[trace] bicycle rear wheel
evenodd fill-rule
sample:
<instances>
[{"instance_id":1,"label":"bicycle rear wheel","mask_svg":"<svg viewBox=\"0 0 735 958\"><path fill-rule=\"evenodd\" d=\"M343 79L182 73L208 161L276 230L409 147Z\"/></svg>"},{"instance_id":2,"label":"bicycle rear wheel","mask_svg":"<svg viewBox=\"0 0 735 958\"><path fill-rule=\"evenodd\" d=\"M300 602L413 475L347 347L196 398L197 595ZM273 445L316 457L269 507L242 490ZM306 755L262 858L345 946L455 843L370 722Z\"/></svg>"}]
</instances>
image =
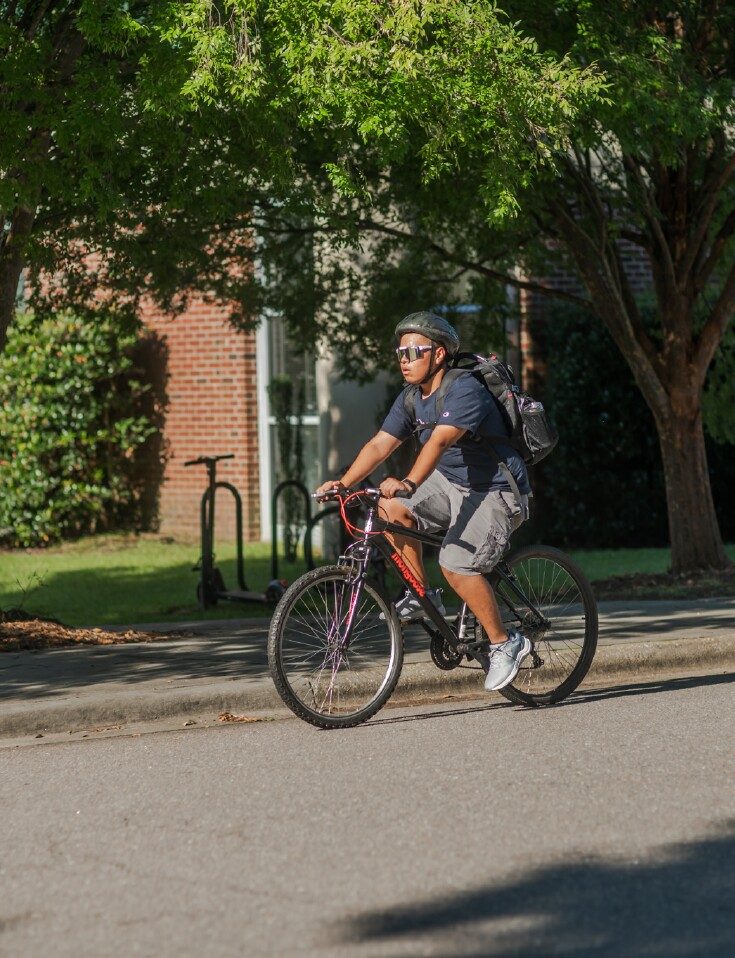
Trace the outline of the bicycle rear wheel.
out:
<instances>
[{"instance_id":1,"label":"bicycle rear wheel","mask_svg":"<svg viewBox=\"0 0 735 958\"><path fill-rule=\"evenodd\" d=\"M506 561L517 586L527 599L523 603L497 574L491 578L506 628L520 630L532 641L533 651L524 661L514 681L501 690L501 694L514 703L535 706L558 703L577 688L589 670L597 645L598 623L597 604L589 582L574 561L559 550L545 546L528 546L513 552Z\"/></svg>"},{"instance_id":2,"label":"bicycle rear wheel","mask_svg":"<svg viewBox=\"0 0 735 958\"><path fill-rule=\"evenodd\" d=\"M359 584L353 571L347 567L334 566L314 570L297 579L285 593L275 611L268 637L268 663L275 686L286 705L300 718L320 728L351 727L365 721L377 712L392 694L401 672L403 657L403 636L392 605L370 582L363 581ZM353 625L348 644L345 638L346 625L354 605Z\"/></svg>"}]
</instances>

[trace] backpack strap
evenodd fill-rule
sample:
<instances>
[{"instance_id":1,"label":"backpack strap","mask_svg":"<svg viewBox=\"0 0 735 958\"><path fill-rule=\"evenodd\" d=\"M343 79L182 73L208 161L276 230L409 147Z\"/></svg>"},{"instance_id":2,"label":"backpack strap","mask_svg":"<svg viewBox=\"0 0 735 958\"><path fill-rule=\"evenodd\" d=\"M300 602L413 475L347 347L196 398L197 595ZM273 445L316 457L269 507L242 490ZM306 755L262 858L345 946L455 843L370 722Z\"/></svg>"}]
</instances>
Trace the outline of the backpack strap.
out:
<instances>
[{"instance_id":1,"label":"backpack strap","mask_svg":"<svg viewBox=\"0 0 735 958\"><path fill-rule=\"evenodd\" d=\"M438 419L443 411L445 396L450 386L460 376L465 375L470 371L456 368L450 368L445 373L440 384L435 393L436 399L435 409L437 420L432 423L422 424L422 428L432 428L438 424ZM418 425L416 421L416 399L420 389L420 385L409 385L404 388L404 410L414 424L414 433L418 431Z\"/></svg>"},{"instance_id":2,"label":"backpack strap","mask_svg":"<svg viewBox=\"0 0 735 958\"><path fill-rule=\"evenodd\" d=\"M495 449L495 441L513 447L514 444L508 436L493 436L491 437L471 437L473 441L483 443L484 447L496 461L500 470L507 482L521 509L524 510L524 502L515 478L507 465L498 455ZM473 374L472 370L455 367L447 370L437 390L435 408L437 421L426 426L432 428L438 424L438 420L443 410L445 396L450 386L462 375ZM404 410L414 424L414 435L419 429L416 419L416 399L420 385L409 385L404 388Z\"/></svg>"},{"instance_id":3,"label":"backpack strap","mask_svg":"<svg viewBox=\"0 0 735 958\"><path fill-rule=\"evenodd\" d=\"M435 410L437 421L432 425L439 425L438 421L443 411L445 397L448 390L455 381L462 376L469 375L473 375L469 370L453 367L446 371L436 392L436 399Z\"/></svg>"}]
</instances>

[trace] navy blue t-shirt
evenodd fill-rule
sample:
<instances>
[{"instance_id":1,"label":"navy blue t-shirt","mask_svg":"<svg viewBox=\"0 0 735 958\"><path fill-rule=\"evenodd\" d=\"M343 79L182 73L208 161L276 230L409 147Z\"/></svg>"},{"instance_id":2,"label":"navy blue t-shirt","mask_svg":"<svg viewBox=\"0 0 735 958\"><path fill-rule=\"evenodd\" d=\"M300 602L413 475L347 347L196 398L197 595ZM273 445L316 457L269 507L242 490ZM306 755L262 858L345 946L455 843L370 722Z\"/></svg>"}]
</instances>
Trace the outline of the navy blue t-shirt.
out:
<instances>
[{"instance_id":1,"label":"navy blue t-shirt","mask_svg":"<svg viewBox=\"0 0 735 958\"><path fill-rule=\"evenodd\" d=\"M445 394L443 412L437 424L467 429L468 433L443 453L436 467L451 483L478 491L499 490L511 491L496 460L481 443L473 441L470 436L495 436L508 434L494 396L470 373L458 377L450 386ZM423 446L428 440L433 430L429 427L436 422L436 391L425 399L417 390L415 405L415 423L406 412L404 391L397 397L380 429L399 439L406 440L417 426L427 426L418 432L419 441ZM522 494L530 493L527 471L523 459L513 447L496 443L494 449L498 457L506 463L515 479Z\"/></svg>"}]
</instances>

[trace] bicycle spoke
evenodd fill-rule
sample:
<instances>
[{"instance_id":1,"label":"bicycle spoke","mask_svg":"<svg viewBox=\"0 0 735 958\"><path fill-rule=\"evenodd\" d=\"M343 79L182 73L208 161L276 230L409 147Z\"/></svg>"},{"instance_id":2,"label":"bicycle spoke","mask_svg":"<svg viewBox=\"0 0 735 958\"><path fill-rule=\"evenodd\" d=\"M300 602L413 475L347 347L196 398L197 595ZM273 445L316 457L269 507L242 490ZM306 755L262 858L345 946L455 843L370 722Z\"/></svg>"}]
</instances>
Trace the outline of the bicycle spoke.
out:
<instances>
[{"instance_id":1,"label":"bicycle spoke","mask_svg":"<svg viewBox=\"0 0 735 958\"><path fill-rule=\"evenodd\" d=\"M304 585L296 582L292 588L293 598L277 622L277 648L273 650L269 639L269 661L274 654L278 663L277 674L284 683L288 694L315 716L324 716L337 721L366 709L381 698L390 681L400 668L401 654L400 638L389 607L369 584L340 570L309 573L303 577Z\"/></svg>"},{"instance_id":2,"label":"bicycle spoke","mask_svg":"<svg viewBox=\"0 0 735 958\"><path fill-rule=\"evenodd\" d=\"M534 645L534 655L526 658L507 696L513 699L513 687L536 701L547 699L566 683L573 682L583 660L585 672L588 665L588 648L593 654L596 641L596 611L588 588L584 594L578 581L582 574L570 572L573 566L561 553L546 547L538 547L539 554L534 554L534 547L528 547L508 560L519 591L527 597L525 605L500 578L497 591L504 623L526 633Z\"/></svg>"}]
</instances>

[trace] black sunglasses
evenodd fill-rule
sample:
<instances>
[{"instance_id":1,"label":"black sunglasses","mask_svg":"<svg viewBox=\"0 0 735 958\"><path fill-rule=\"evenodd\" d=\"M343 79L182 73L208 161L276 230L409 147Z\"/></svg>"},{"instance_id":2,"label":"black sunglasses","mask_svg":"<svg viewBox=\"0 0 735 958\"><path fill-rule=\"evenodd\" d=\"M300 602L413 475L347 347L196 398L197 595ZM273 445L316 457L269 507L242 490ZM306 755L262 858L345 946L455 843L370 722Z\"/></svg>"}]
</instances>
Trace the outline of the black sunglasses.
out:
<instances>
[{"instance_id":1,"label":"black sunglasses","mask_svg":"<svg viewBox=\"0 0 735 958\"><path fill-rule=\"evenodd\" d=\"M430 345L425 345L413 346L409 346L397 347L395 351L399 362L406 359L410 364L419 358L425 353L431 351L434 347Z\"/></svg>"}]
</instances>

